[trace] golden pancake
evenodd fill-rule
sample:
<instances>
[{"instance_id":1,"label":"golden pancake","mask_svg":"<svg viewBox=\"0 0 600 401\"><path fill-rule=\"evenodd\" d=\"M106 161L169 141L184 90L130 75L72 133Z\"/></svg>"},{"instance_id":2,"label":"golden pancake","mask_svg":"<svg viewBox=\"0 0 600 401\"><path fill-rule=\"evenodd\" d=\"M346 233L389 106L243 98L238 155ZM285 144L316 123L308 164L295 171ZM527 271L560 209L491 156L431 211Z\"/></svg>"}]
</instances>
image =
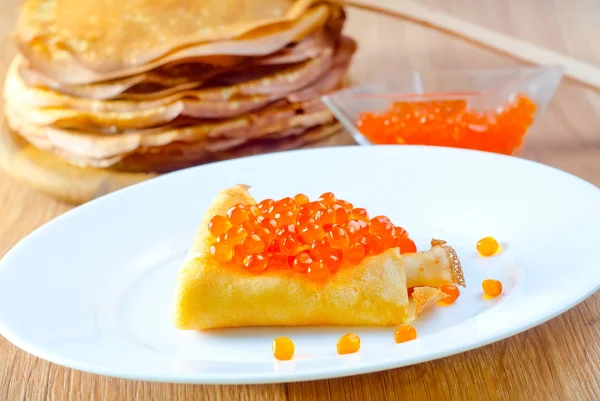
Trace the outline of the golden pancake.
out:
<instances>
[{"instance_id":1,"label":"golden pancake","mask_svg":"<svg viewBox=\"0 0 600 401\"><path fill-rule=\"evenodd\" d=\"M286 129L300 127L306 128L331 122L334 117L326 110L317 111L307 114L295 114L294 110L302 105L280 107L276 109L279 114L275 117L260 116L275 112L270 109L266 109L254 116L250 114L235 118L216 122L200 122L194 125L176 128L130 131L114 135L97 133L87 131L62 129L51 126L39 126L31 123L26 117L19 114L23 109L13 108L6 102L6 120L11 129L17 132L33 143L47 150L55 151L60 150L82 158L107 159L114 161L117 156L123 156L142 148L160 147L175 141L191 142L204 140L210 136L239 137L249 138L258 137Z\"/></svg>"},{"instance_id":2,"label":"golden pancake","mask_svg":"<svg viewBox=\"0 0 600 401\"><path fill-rule=\"evenodd\" d=\"M333 89L337 84L345 71L356 48L355 42L343 37L334 58L331 48L325 48L322 55L296 66L285 68L271 76L266 76L229 86L182 91L159 99L142 101L120 100L100 100L82 99L52 90L26 86L18 73L19 58L14 61L8 73L4 93L8 101L23 103L43 109L37 111L28 106L28 113L38 116L31 122L42 125L53 125L69 128L84 128L88 124L94 126L113 126L117 129L142 128L166 123L180 114L200 118L222 118L234 116L259 108L276 99L302 89L307 90L318 87L322 92ZM319 94L312 90L313 97ZM141 111L139 121L136 116ZM327 74L334 78L327 78Z\"/></svg>"},{"instance_id":3,"label":"golden pancake","mask_svg":"<svg viewBox=\"0 0 600 401\"><path fill-rule=\"evenodd\" d=\"M141 65L160 57L177 48L188 47L195 44L233 39L242 36L257 35L257 30L276 30L282 26L301 17L311 4L312 0L167 0L158 2L151 0L137 0L133 3L119 0L78 1L55 0L27 0L21 9L17 29L18 38L24 42L43 38L70 50L84 66L97 71L113 71L136 65Z\"/></svg>"},{"instance_id":4,"label":"golden pancake","mask_svg":"<svg viewBox=\"0 0 600 401\"><path fill-rule=\"evenodd\" d=\"M268 66L300 63L316 57L326 48L331 46L333 39L339 37L339 32L331 34L322 29L301 40L271 55L263 57L248 58L238 65L226 68L221 68L199 63L168 65L143 73L127 77L96 83L80 85L64 85L38 72L25 60L18 56L18 73L28 87L43 87L54 90L60 93L82 98L97 99L119 99L142 100L155 99L198 87L210 80L224 74L243 74L247 68L259 66Z\"/></svg>"},{"instance_id":5,"label":"golden pancake","mask_svg":"<svg viewBox=\"0 0 600 401\"><path fill-rule=\"evenodd\" d=\"M374 256L368 256L355 266L341 269L322 283L315 283L293 269L273 271L268 269L257 275L231 262L223 265L216 262L209 251L216 238L208 231L208 223L214 215L225 215L230 208L237 204L255 205L256 201L250 195L246 185L238 185L218 193L207 209L178 276L175 290L173 319L175 327L185 330L200 330L217 328L251 326L344 325L395 325L413 320L427 307L446 297L439 289L425 287L415 289L414 304L410 304L407 292L406 269L404 258L396 247ZM422 263L418 269L428 270L435 267L435 263L429 263L429 254L436 251L436 245L429 251L411 254L412 259L422 257Z\"/></svg>"},{"instance_id":6,"label":"golden pancake","mask_svg":"<svg viewBox=\"0 0 600 401\"><path fill-rule=\"evenodd\" d=\"M24 41L22 35L17 34L16 43L19 50L37 71L63 84L85 84L130 76L148 71L173 62L192 61L220 65L236 65L245 57L262 56L274 53L283 48L287 45L304 37L321 27L327 22L331 10L336 10L339 15L339 8L323 5L318 5L310 9L298 19L286 24L278 30L273 30L260 35L232 40L209 42L186 47L179 46L171 52L142 64L125 65L106 71L98 71L82 65L72 52L56 41L46 40L39 36ZM83 53L90 57L95 57L88 50ZM119 42L129 42L123 39L123 36L119 35Z\"/></svg>"}]
</instances>

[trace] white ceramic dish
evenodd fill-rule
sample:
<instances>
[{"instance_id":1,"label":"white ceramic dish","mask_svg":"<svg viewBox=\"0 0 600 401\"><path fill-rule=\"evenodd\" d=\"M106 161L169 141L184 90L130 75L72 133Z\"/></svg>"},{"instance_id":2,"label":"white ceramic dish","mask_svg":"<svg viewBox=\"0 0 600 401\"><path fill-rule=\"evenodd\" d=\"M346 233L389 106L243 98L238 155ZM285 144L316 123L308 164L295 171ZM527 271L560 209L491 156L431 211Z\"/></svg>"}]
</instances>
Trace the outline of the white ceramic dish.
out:
<instances>
[{"instance_id":1,"label":"white ceramic dish","mask_svg":"<svg viewBox=\"0 0 600 401\"><path fill-rule=\"evenodd\" d=\"M485 153L432 147L376 146L296 151L219 163L166 175L98 199L61 216L28 236L5 256L0 265L0 334L26 351L58 364L98 374L143 380L194 383L254 383L308 380L357 374L404 366L458 353L503 339L539 324L574 306L598 289L600 282L598 231L600 224L600 190L587 182L552 168L520 159ZM393 340L393 328L328 327L298 328L255 328L220 330L208 333L180 332L171 325L170 314L175 276L207 205L218 190L237 183L249 183L256 198L279 197L302 192L314 197L328 190L377 214L385 214L407 229L422 249L432 237L445 239L456 248L463 262L467 286L454 306L434 308L415 323L420 338L397 346ZM273 361L270 341L278 335L289 335L297 343L295 360L287 362ZM362 348L358 354L338 356L334 350L337 338L352 329L362 337ZM501 254L491 258L479 258L474 250L478 238L493 234L505 247ZM503 281L505 293L495 300L482 300L481 283L487 277Z\"/></svg>"}]
</instances>

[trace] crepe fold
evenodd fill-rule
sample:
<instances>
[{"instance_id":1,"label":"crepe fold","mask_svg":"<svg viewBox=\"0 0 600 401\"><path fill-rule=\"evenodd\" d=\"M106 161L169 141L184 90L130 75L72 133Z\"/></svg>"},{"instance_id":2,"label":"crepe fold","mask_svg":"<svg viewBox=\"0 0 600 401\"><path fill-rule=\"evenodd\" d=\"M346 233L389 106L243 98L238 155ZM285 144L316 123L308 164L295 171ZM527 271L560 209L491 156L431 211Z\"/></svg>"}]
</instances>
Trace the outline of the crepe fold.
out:
<instances>
[{"instance_id":1,"label":"crepe fold","mask_svg":"<svg viewBox=\"0 0 600 401\"><path fill-rule=\"evenodd\" d=\"M20 51L9 69L3 91L5 119L10 129L40 150L52 153L76 166L136 172L164 172L212 161L297 147L332 135L340 128L320 100L321 96L341 87L357 48L356 41L342 35L346 14L341 6L309 0L197 1L169 0L165 2L101 0L97 2L86 0L73 5L63 0L27 0L23 3L14 37ZM74 20L78 14L87 17Z\"/></svg>"},{"instance_id":2,"label":"crepe fold","mask_svg":"<svg viewBox=\"0 0 600 401\"><path fill-rule=\"evenodd\" d=\"M285 326L308 325L392 325L411 321L438 300L446 297L438 288L422 287L415 289L416 297L410 302L407 292L406 256L421 261L418 268L439 271L435 263L430 263L432 253L441 254L447 251L438 244L429 251L408 255L400 255L398 248L393 248L381 254L367 257L357 266L342 269L321 285L310 281L303 275L292 270L270 271L257 275L233 264L221 265L214 261L209 250L215 239L207 229L208 221L217 214L224 215L228 209L237 204L257 204L245 185L238 185L219 192L207 209L183 265L178 274L175 292L173 319L176 327L186 330L198 330L228 327L281 325Z\"/></svg>"}]
</instances>

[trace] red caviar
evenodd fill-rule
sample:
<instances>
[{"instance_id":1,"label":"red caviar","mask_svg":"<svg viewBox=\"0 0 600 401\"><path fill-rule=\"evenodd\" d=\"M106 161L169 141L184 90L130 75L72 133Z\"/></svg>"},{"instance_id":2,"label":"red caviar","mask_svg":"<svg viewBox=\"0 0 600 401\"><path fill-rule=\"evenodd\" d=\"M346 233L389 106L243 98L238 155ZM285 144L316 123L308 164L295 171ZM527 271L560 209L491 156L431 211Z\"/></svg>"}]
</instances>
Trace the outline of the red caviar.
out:
<instances>
[{"instance_id":1,"label":"red caviar","mask_svg":"<svg viewBox=\"0 0 600 401\"><path fill-rule=\"evenodd\" d=\"M390 108L382 113L366 112L360 115L357 122L358 129L375 144L412 144L456 147L481 150L505 154L511 154L520 147L524 135L533 122L537 108L530 98L522 94L518 94L505 105L492 110L479 111L471 109L465 100L400 101L394 102Z\"/></svg>"},{"instance_id":2,"label":"red caviar","mask_svg":"<svg viewBox=\"0 0 600 401\"><path fill-rule=\"evenodd\" d=\"M278 200L266 199L255 205L234 205L224 216L215 216L208 222L208 229L215 238L210 250L212 257L219 263L230 263L244 267L249 271L258 274L264 271L293 270L302 274L315 283L322 283L341 269L358 265L366 256L379 254L391 248L399 247L401 253L416 252L416 247L403 228L395 225L385 216L377 216L371 219L367 211L337 197L332 192L326 192L313 202L304 194Z\"/></svg>"},{"instance_id":3,"label":"red caviar","mask_svg":"<svg viewBox=\"0 0 600 401\"><path fill-rule=\"evenodd\" d=\"M444 300L440 301L442 304L449 305L454 303L461 293L456 285L442 285L439 289L447 295L447 296Z\"/></svg>"},{"instance_id":4,"label":"red caviar","mask_svg":"<svg viewBox=\"0 0 600 401\"><path fill-rule=\"evenodd\" d=\"M482 288L484 292L485 295L489 297L495 297L499 296L502 292L503 288L502 289L502 284L500 281L492 279L487 279L482 282Z\"/></svg>"},{"instance_id":5,"label":"red caviar","mask_svg":"<svg viewBox=\"0 0 600 401\"><path fill-rule=\"evenodd\" d=\"M399 327L398 328L394 334L394 338L396 343L401 343L409 341L411 341L417 338L417 333L414 327L410 325L403 325Z\"/></svg>"}]
</instances>

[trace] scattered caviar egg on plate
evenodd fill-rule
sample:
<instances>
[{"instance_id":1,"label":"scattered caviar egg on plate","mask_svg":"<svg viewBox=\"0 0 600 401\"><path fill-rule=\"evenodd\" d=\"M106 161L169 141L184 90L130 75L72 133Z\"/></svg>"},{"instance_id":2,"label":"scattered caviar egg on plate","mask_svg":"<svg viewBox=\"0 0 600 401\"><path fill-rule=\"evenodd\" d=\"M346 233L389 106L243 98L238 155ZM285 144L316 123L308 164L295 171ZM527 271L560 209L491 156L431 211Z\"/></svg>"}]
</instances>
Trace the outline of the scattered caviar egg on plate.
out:
<instances>
[{"instance_id":1,"label":"scattered caviar egg on plate","mask_svg":"<svg viewBox=\"0 0 600 401\"><path fill-rule=\"evenodd\" d=\"M478 252L483 256L489 257L493 255L497 252L499 248L499 244L495 238L491 236L486 237L479 240L476 246Z\"/></svg>"},{"instance_id":2,"label":"scattered caviar egg on plate","mask_svg":"<svg viewBox=\"0 0 600 401\"><path fill-rule=\"evenodd\" d=\"M360 348L360 337L356 334L351 332L344 335L338 339L337 344L337 350L338 354L342 355L354 353L358 352Z\"/></svg>"},{"instance_id":3,"label":"scattered caviar egg on plate","mask_svg":"<svg viewBox=\"0 0 600 401\"><path fill-rule=\"evenodd\" d=\"M412 326L407 324L402 326L398 327L394 334L394 339L396 343L401 343L413 340L417 338L417 334L416 329Z\"/></svg>"},{"instance_id":4,"label":"scattered caviar egg on plate","mask_svg":"<svg viewBox=\"0 0 600 401\"><path fill-rule=\"evenodd\" d=\"M440 288L441 291L447 295L447 297L439 302L444 305L449 305L455 303L460 294L460 292L457 286L455 285L449 284L451 285L442 285Z\"/></svg>"},{"instance_id":5,"label":"scattered caviar egg on plate","mask_svg":"<svg viewBox=\"0 0 600 401\"><path fill-rule=\"evenodd\" d=\"M290 360L293 358L295 351L295 346L293 342L290 338L286 337L278 337L273 340L272 345L273 355L276 359L281 360Z\"/></svg>"},{"instance_id":6,"label":"scattered caviar egg on plate","mask_svg":"<svg viewBox=\"0 0 600 401\"><path fill-rule=\"evenodd\" d=\"M482 282L482 288L485 295L489 297L495 297L499 296L502 292L502 284L500 281L493 279L487 279Z\"/></svg>"}]
</instances>

